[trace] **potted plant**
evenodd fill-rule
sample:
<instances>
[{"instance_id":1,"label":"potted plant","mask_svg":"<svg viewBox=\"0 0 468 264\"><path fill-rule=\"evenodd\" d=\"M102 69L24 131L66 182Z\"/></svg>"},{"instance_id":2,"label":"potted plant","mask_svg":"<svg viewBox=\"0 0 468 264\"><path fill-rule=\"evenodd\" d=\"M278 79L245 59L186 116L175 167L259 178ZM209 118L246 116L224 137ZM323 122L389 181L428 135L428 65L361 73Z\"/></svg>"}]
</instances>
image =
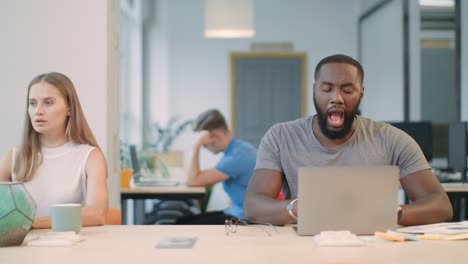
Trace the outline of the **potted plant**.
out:
<instances>
[{"instance_id":1,"label":"potted plant","mask_svg":"<svg viewBox=\"0 0 468 264\"><path fill-rule=\"evenodd\" d=\"M183 152L179 151L172 151L171 148L174 142L181 134L184 131L192 124L193 120L181 120L179 116L175 116L170 119L165 127L156 122L152 125L152 132L153 138L151 143L147 145L147 149L151 152L155 160L154 163L161 161L168 167L183 167L183 160L184 162Z\"/></svg>"}]
</instances>

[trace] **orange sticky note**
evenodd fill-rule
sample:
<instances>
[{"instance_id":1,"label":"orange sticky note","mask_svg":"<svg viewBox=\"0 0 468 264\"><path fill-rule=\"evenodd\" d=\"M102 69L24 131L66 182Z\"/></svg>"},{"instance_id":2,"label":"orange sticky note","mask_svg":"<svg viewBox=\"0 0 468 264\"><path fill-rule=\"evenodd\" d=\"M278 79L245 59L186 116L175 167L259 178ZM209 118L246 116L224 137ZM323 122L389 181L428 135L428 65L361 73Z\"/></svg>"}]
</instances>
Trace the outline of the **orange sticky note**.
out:
<instances>
[{"instance_id":1,"label":"orange sticky note","mask_svg":"<svg viewBox=\"0 0 468 264\"><path fill-rule=\"evenodd\" d=\"M376 232L375 231L374 236L384 239L394 241L400 242L404 242L405 240L405 238L400 236L390 234L381 232Z\"/></svg>"},{"instance_id":2,"label":"orange sticky note","mask_svg":"<svg viewBox=\"0 0 468 264\"><path fill-rule=\"evenodd\" d=\"M435 234L426 234L422 235L417 235L415 236L422 240L438 240L442 239L442 236Z\"/></svg>"}]
</instances>

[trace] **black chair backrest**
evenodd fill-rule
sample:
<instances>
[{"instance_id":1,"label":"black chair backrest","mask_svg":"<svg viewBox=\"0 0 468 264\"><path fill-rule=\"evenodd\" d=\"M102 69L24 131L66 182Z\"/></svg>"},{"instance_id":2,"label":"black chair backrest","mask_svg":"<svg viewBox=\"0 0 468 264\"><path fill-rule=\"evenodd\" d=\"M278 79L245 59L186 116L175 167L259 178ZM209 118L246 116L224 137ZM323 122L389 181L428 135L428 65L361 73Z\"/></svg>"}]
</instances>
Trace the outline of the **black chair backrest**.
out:
<instances>
[{"instance_id":1,"label":"black chair backrest","mask_svg":"<svg viewBox=\"0 0 468 264\"><path fill-rule=\"evenodd\" d=\"M453 169L457 171L465 172L467 168L467 146L468 142L467 135L467 122L456 122L458 123L453 123L449 125L448 150L448 166Z\"/></svg>"},{"instance_id":2,"label":"black chair backrest","mask_svg":"<svg viewBox=\"0 0 468 264\"><path fill-rule=\"evenodd\" d=\"M432 123L427 121L422 121L420 122L390 122L391 125L400 129L405 132L410 136L417 142L421 149L427 161L431 161L433 154L433 144L432 127Z\"/></svg>"}]
</instances>

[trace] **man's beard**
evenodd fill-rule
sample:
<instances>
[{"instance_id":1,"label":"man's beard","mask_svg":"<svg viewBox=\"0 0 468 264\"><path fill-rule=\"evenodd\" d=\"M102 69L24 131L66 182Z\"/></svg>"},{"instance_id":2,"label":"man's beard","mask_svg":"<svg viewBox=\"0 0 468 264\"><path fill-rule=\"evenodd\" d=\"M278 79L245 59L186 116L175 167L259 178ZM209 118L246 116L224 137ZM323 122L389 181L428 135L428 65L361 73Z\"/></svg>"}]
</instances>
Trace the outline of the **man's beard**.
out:
<instances>
[{"instance_id":1,"label":"man's beard","mask_svg":"<svg viewBox=\"0 0 468 264\"><path fill-rule=\"evenodd\" d=\"M360 100L354 109L350 112L344 112L344 125L343 129L339 131L329 130L327 126L328 114L327 112L322 112L318 107L315 96L314 97L314 104L317 114L317 118L320 130L328 139L341 139L345 137L351 130L353 126L354 120L356 115L359 110Z\"/></svg>"}]
</instances>

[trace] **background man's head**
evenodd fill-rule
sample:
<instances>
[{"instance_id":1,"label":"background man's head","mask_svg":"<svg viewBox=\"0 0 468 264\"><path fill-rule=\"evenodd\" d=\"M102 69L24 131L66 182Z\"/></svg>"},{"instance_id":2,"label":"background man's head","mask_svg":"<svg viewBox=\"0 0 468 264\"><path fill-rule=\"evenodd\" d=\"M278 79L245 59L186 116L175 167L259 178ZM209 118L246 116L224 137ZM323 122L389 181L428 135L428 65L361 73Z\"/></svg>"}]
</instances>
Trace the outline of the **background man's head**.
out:
<instances>
[{"instance_id":1,"label":"background man's head","mask_svg":"<svg viewBox=\"0 0 468 264\"><path fill-rule=\"evenodd\" d=\"M214 109L210 109L202 113L198 116L194 122L193 126L193 130L197 132L204 130L210 131L211 130L220 129L226 131L228 130L228 128L225 120L223 116L218 110Z\"/></svg>"},{"instance_id":2,"label":"background man's head","mask_svg":"<svg viewBox=\"0 0 468 264\"><path fill-rule=\"evenodd\" d=\"M203 145L212 152L217 153L223 151L226 147L230 135L228 127L224 117L218 110L214 109L210 109L200 114L196 119L193 124L193 131L198 132L207 131L208 143Z\"/></svg>"},{"instance_id":3,"label":"background man's head","mask_svg":"<svg viewBox=\"0 0 468 264\"><path fill-rule=\"evenodd\" d=\"M344 138L349 134L353 127L354 119L359 108L360 102L364 92L363 82L364 78L364 71L360 63L348 56L339 54L323 58L317 65L315 69L315 78L313 99L315 108L317 113L317 118L320 130L328 139L340 139Z\"/></svg>"}]
</instances>

